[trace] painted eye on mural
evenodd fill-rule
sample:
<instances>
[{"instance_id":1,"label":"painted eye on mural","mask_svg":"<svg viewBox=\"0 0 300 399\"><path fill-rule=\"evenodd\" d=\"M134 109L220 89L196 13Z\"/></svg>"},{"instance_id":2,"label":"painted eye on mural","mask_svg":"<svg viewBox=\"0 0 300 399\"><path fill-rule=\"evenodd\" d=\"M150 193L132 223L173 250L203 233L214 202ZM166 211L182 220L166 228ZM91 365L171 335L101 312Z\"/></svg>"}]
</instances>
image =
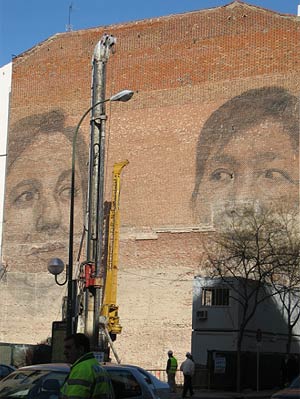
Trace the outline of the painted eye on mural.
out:
<instances>
[{"instance_id":1,"label":"painted eye on mural","mask_svg":"<svg viewBox=\"0 0 300 399\"><path fill-rule=\"evenodd\" d=\"M71 170L67 170L62 172L59 176L57 180L55 191L56 196L59 201L68 203L70 201L72 188L70 183L71 179ZM76 198L79 194L81 190L81 177L78 175L75 180L74 195L75 200Z\"/></svg>"},{"instance_id":2,"label":"painted eye on mural","mask_svg":"<svg viewBox=\"0 0 300 399\"><path fill-rule=\"evenodd\" d=\"M21 208L28 208L33 206L34 202L40 199L40 194L41 186L40 182L34 179L30 179L22 181L13 188L10 193L10 201L13 206Z\"/></svg>"},{"instance_id":3,"label":"painted eye on mural","mask_svg":"<svg viewBox=\"0 0 300 399\"><path fill-rule=\"evenodd\" d=\"M39 198L39 192L36 190L30 190L22 192L14 199L13 203L18 206L23 207L29 206L33 201Z\"/></svg>"},{"instance_id":4,"label":"painted eye on mural","mask_svg":"<svg viewBox=\"0 0 300 399\"><path fill-rule=\"evenodd\" d=\"M287 172L282 170L273 168L274 169L268 169L261 172L261 175L266 179L272 180L272 181L276 182L287 181L293 183L295 182L293 180Z\"/></svg>"},{"instance_id":5,"label":"painted eye on mural","mask_svg":"<svg viewBox=\"0 0 300 399\"><path fill-rule=\"evenodd\" d=\"M61 201L69 201L71 196L71 187L69 185L61 187L58 193L59 197ZM79 192L79 188L77 187L75 187L74 194L75 198L77 196Z\"/></svg>"},{"instance_id":6,"label":"painted eye on mural","mask_svg":"<svg viewBox=\"0 0 300 399\"><path fill-rule=\"evenodd\" d=\"M211 181L229 183L234 177L234 173L231 171L227 169L222 168L218 168L220 169L216 169L212 174L211 172L210 179Z\"/></svg>"}]
</instances>

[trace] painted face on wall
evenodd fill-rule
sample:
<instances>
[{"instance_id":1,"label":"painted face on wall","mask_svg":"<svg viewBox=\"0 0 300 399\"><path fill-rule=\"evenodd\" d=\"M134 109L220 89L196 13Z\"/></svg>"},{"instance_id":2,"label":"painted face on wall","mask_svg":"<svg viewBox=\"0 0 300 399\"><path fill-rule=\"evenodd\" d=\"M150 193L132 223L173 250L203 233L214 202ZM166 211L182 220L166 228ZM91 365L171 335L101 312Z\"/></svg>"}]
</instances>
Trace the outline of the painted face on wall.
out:
<instances>
[{"instance_id":1,"label":"painted face on wall","mask_svg":"<svg viewBox=\"0 0 300 399\"><path fill-rule=\"evenodd\" d=\"M16 259L17 264L31 264L31 271L34 271L37 266L46 272L46 262L52 257L60 257L66 260L68 252L70 209L72 145L70 139L63 130L55 130L54 125L51 130L35 132L29 143L25 139L21 149L15 151L13 161L9 166L6 185L4 244L5 257ZM83 209L83 195L82 178L78 160L75 165L75 178L74 235L82 233ZM14 148L11 144L11 152Z\"/></svg>"},{"instance_id":2,"label":"painted face on wall","mask_svg":"<svg viewBox=\"0 0 300 399\"><path fill-rule=\"evenodd\" d=\"M244 206L271 206L283 203L289 207L299 206L299 155L296 144L296 132L291 132L288 125L271 113L264 118L258 118L258 124L255 119L256 112L253 112L253 121L247 120L246 114L246 127L240 121L236 124L237 118L233 116L231 125L227 120L222 127L222 118L219 114L219 141L215 141L213 146L207 151L208 155L202 156L200 152L206 148L209 140L205 143L206 147L201 148L201 139L199 140L198 153L198 170L200 177L196 183L193 199L195 217L200 223L215 224L222 220L225 211ZM243 112L239 118L243 121ZM227 132L230 125L230 133Z\"/></svg>"},{"instance_id":3,"label":"painted face on wall","mask_svg":"<svg viewBox=\"0 0 300 399\"><path fill-rule=\"evenodd\" d=\"M42 135L27 148L25 150L20 158L16 161L12 170L8 177L8 187L10 187L7 219L9 220L7 232L11 232L10 239L16 236L17 227L13 224L22 220L24 230L23 232L24 242L44 242L46 236L57 238L67 233L69 228L69 217L68 212L70 201L70 183L71 179L70 160L70 155L66 157L66 154L71 154L71 146L68 140L61 133L57 133L50 136ZM75 201L80 204L82 203L82 194L77 185L76 191ZM46 149L50 156L45 156L45 151L37 151L37 148ZM76 209L81 211L82 207L77 205ZM63 147L64 153L60 153Z\"/></svg>"},{"instance_id":4,"label":"painted face on wall","mask_svg":"<svg viewBox=\"0 0 300 399\"><path fill-rule=\"evenodd\" d=\"M71 171L71 144L64 136L58 132L49 136L43 134L28 147L24 151L16 162L8 178L7 183L9 190L7 209L7 227L6 231L8 240L17 240L24 244L28 243L44 249L51 248L51 243L57 243L53 246L59 246L58 239L67 239L69 228L69 215ZM82 214L82 193L80 189L80 178L77 178L77 184L75 190L75 210L76 214ZM47 154L40 150L47 149Z\"/></svg>"}]
</instances>

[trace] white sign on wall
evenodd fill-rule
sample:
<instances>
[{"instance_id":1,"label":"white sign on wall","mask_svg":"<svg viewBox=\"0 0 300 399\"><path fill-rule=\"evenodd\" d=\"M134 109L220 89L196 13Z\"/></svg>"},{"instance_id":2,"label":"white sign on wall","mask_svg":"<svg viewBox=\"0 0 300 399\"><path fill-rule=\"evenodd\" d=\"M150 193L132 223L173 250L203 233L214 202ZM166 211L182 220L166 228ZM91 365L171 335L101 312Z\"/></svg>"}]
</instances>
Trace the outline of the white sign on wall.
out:
<instances>
[{"instance_id":1,"label":"white sign on wall","mask_svg":"<svg viewBox=\"0 0 300 399\"><path fill-rule=\"evenodd\" d=\"M214 362L214 373L216 374L220 374L225 373L226 369L226 358L223 356L218 355L216 354Z\"/></svg>"}]
</instances>

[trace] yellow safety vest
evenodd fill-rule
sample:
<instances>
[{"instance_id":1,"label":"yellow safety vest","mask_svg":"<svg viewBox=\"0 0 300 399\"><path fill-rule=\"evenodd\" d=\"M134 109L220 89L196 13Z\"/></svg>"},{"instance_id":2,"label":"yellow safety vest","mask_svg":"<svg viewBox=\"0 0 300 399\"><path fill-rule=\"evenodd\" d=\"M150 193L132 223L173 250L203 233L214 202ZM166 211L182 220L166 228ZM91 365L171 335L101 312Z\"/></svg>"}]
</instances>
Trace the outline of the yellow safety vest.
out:
<instances>
[{"instance_id":1,"label":"yellow safety vest","mask_svg":"<svg viewBox=\"0 0 300 399\"><path fill-rule=\"evenodd\" d=\"M106 371L98 362L95 358L92 352L86 354L76 361L72 366L69 374L64 384L61 389L61 398L64 399L105 399L113 399L113 390L110 379Z\"/></svg>"},{"instance_id":2,"label":"yellow safety vest","mask_svg":"<svg viewBox=\"0 0 300 399\"><path fill-rule=\"evenodd\" d=\"M178 366L177 361L175 357L171 357L170 360L171 364L169 370L167 371L171 374L175 374Z\"/></svg>"}]
</instances>

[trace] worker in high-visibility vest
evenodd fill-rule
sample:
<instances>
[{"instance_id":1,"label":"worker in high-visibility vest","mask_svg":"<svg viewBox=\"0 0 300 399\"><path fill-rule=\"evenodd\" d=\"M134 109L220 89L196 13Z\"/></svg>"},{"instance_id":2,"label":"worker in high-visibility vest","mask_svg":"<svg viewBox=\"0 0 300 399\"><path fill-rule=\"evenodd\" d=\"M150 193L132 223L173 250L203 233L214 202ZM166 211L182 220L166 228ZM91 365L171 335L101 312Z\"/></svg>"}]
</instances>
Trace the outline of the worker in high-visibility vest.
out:
<instances>
[{"instance_id":1,"label":"worker in high-visibility vest","mask_svg":"<svg viewBox=\"0 0 300 399\"><path fill-rule=\"evenodd\" d=\"M168 383L170 387L170 391L174 393L175 391L176 393L176 383L175 378L178 365L177 360L173 355L173 351L169 350L168 353L168 359L167 363L166 370L168 381Z\"/></svg>"},{"instance_id":2,"label":"worker in high-visibility vest","mask_svg":"<svg viewBox=\"0 0 300 399\"><path fill-rule=\"evenodd\" d=\"M73 398L80 399L111 399L114 397L113 390L110 379L106 371L99 363L92 352L90 352L90 343L88 338L85 334L77 333L64 338L64 352L67 362L72 363L70 372L61 389L61 399L69 399Z\"/></svg>"}]
</instances>

